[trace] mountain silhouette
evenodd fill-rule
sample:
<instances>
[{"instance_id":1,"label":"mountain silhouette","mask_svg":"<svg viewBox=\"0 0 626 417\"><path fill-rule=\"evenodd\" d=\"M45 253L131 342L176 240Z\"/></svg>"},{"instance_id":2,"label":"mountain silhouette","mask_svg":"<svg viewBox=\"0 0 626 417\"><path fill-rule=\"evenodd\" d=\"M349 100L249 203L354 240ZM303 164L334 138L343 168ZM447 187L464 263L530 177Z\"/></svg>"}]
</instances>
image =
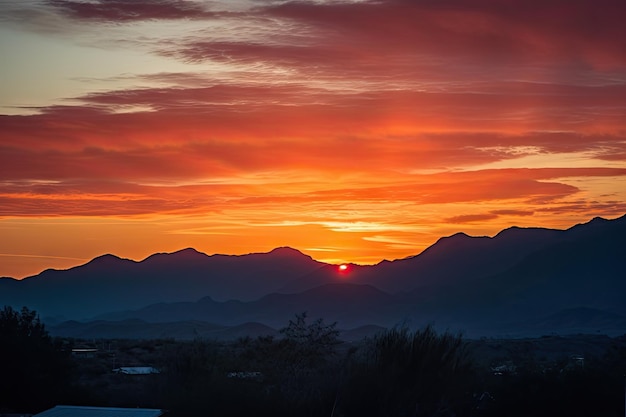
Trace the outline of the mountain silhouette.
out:
<instances>
[{"instance_id":1,"label":"mountain silhouette","mask_svg":"<svg viewBox=\"0 0 626 417\"><path fill-rule=\"evenodd\" d=\"M26 305L40 312L42 316L63 316L67 318L80 319L111 311L141 307L152 303L196 300L207 295L219 300L237 299L252 300L277 290L288 282L307 274L324 265L291 248L277 248L270 252L235 256L231 255L207 255L190 248L168 254L154 254L139 262L119 258L109 254L98 257L83 265L66 270L47 270L35 276L19 280L6 279L0 281L0 303L19 306Z\"/></svg>"},{"instance_id":2,"label":"mountain silhouette","mask_svg":"<svg viewBox=\"0 0 626 417\"><path fill-rule=\"evenodd\" d=\"M530 254L560 239L564 231L536 228L523 228L513 227L500 232L494 237L472 237L460 232L448 237L444 237L418 255L391 262L386 261L374 266L355 266L350 274L350 282L373 285L385 291L393 293L413 290L430 286L455 285L461 280L470 280L474 277L488 276L507 270ZM336 280L335 270L326 267L318 269L300 280L289 282L283 289L284 291L297 292Z\"/></svg>"},{"instance_id":3,"label":"mountain silhouette","mask_svg":"<svg viewBox=\"0 0 626 417\"><path fill-rule=\"evenodd\" d=\"M0 302L17 307L26 305L39 311L42 317L65 317L69 319L140 320L147 323L201 322L230 327L253 321L274 328L283 327L294 314L308 310L311 317L321 317L346 329L369 325L389 327L402 323L417 327L431 322L444 329L461 330L471 335L524 334L547 331L597 331L618 332L626 314L626 257L623 253L626 246L626 215L613 220L598 218L565 230L511 227L492 237L472 237L462 233L442 238L418 255L368 266L350 265L347 271L341 273L336 266L318 262L292 248L279 248L270 252L236 256L208 255L189 249L169 254L156 254L138 262L107 255L96 258L84 265L63 271L49 270L24 280L0 279Z\"/></svg>"},{"instance_id":4,"label":"mountain silhouette","mask_svg":"<svg viewBox=\"0 0 626 417\"><path fill-rule=\"evenodd\" d=\"M344 328L351 328L368 325L386 325L398 315L400 307L396 298L371 286L343 283L327 284L295 294L286 294L272 293L252 302L243 302L232 300L225 302L218 302L208 297L195 302L162 303L148 306L139 310L105 314L96 318L109 321L116 320L140 319L149 322L194 321L204 321L226 326L230 326L250 321L257 321L276 328L284 327L295 314L307 311L311 317L327 317L338 322Z\"/></svg>"}]
</instances>

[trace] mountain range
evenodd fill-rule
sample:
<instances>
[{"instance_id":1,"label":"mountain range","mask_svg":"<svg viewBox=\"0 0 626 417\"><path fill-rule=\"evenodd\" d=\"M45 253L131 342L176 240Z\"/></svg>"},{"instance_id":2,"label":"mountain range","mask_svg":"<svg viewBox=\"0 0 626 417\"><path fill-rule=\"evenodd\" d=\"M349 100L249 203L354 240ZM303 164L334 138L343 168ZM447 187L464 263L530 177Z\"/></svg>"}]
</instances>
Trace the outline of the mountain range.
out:
<instances>
[{"instance_id":1,"label":"mountain range","mask_svg":"<svg viewBox=\"0 0 626 417\"><path fill-rule=\"evenodd\" d=\"M565 230L511 227L492 237L473 237L460 233L441 239L418 255L368 266L350 264L346 270L317 261L292 248L277 248L270 252L236 256L208 255L189 249L167 254L155 254L139 262L108 255L101 256L83 265L66 270L49 270L25 279L0 278L0 304L36 309L60 334L99 334L94 328L106 328L110 336L112 327L141 323L155 334L162 330L153 330L158 324L165 334L175 334L173 323L184 323L207 334L218 330L226 334L241 334L241 327L268 330L285 326L294 314L307 311L311 317L322 317L344 329L405 324L413 328L433 322L439 328L460 331L473 336L600 332L613 335L626 333L626 215L613 220L598 218ZM81 322L60 323L69 319Z\"/></svg>"}]
</instances>

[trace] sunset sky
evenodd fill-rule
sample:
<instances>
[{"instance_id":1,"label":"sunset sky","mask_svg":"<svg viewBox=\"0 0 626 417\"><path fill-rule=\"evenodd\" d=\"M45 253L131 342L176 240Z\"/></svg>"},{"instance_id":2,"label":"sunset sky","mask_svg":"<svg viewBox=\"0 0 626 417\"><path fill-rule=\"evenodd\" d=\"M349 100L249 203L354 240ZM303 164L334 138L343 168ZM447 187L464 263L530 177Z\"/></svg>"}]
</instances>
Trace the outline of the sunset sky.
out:
<instances>
[{"instance_id":1,"label":"sunset sky","mask_svg":"<svg viewBox=\"0 0 626 417\"><path fill-rule=\"evenodd\" d=\"M0 0L0 276L24 277L48 268L68 268L105 253L140 260L153 253L192 247L206 253L238 254L268 251L277 246L292 246L320 261L370 263L417 254L440 237L462 231L472 235L493 235L509 225L566 228L597 216L613 219L626 213L626 8L625 0L432 0L328 1L214 0Z\"/></svg>"}]
</instances>

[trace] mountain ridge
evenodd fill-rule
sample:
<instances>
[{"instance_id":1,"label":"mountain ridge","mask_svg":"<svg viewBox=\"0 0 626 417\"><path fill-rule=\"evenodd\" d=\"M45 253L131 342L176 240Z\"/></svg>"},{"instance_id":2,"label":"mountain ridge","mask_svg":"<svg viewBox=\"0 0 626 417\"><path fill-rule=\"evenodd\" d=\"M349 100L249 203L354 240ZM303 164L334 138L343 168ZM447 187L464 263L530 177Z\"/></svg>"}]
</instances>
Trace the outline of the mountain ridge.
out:
<instances>
[{"instance_id":1,"label":"mountain ridge","mask_svg":"<svg viewBox=\"0 0 626 417\"><path fill-rule=\"evenodd\" d=\"M495 332L507 323L532 322L540 329L539 317L548 317L570 309L580 308L577 320L583 330L599 320L582 318L595 311L613 312L617 317L606 316L606 329L618 328L622 316L626 315L626 258L621 254L626 244L626 215L612 220L596 218L563 230L556 229L509 227L492 236L471 237L463 232L443 237L417 255L374 265L351 265L343 272L337 266L319 262L291 247L279 247L269 252L240 255L208 255L191 248L151 255L139 262L107 254L68 270L50 270L24 280L0 280L0 302L18 308L24 305L39 311L42 317L81 319L104 318L108 319L147 318L154 321L191 320L213 321L230 326L257 320L271 326L281 326L289 316L306 310L349 327L365 325L392 326L402 322L418 325L434 322L443 327L472 331Z\"/></svg>"}]
</instances>

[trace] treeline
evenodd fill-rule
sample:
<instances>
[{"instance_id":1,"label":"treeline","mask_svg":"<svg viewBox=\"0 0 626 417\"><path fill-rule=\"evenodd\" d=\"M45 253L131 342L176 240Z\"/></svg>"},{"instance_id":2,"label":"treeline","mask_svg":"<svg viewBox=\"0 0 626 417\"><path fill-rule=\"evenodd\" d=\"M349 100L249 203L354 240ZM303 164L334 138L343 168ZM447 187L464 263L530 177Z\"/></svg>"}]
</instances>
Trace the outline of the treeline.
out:
<instances>
[{"instance_id":1,"label":"treeline","mask_svg":"<svg viewBox=\"0 0 626 417\"><path fill-rule=\"evenodd\" d=\"M437 332L430 326L414 331L401 327L388 330L357 344L341 343L335 324L327 324L321 319L310 321L305 314L298 315L281 330L282 337L243 338L229 343L201 340L183 342L170 340L125 342L151 352L151 364L161 370L160 374L141 377L112 375L109 361L72 361L68 353L68 343L50 338L34 312L24 309L20 313L6 307L0 314L0 358L3 371L0 389L0 412L35 412L60 403L81 405L158 408L166 409L170 417L223 416L414 416L442 417L463 416L536 417L561 415L621 417L624 412L624 374L626 370L626 343L618 343L600 358L585 358L584 365L572 364L565 360L548 367L528 357L503 372L495 373L475 360L466 342L459 335Z\"/></svg>"}]
</instances>

